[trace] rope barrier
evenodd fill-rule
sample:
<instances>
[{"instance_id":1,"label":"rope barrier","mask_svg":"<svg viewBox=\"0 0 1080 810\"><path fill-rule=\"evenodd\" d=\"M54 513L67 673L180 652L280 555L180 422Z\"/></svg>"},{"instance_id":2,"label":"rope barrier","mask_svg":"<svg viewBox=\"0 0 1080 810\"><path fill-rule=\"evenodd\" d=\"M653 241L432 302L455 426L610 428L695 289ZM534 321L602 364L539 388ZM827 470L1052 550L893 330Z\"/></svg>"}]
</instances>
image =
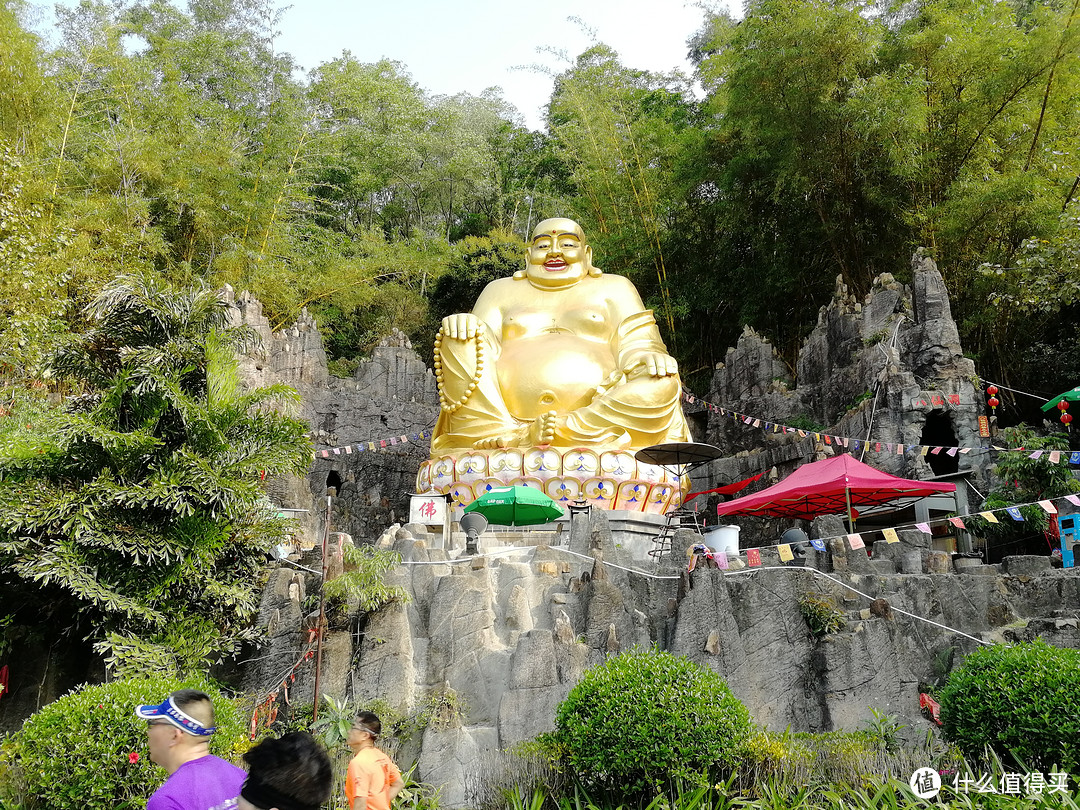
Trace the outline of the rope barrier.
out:
<instances>
[{"instance_id":1,"label":"rope barrier","mask_svg":"<svg viewBox=\"0 0 1080 810\"><path fill-rule=\"evenodd\" d=\"M758 566L736 571L725 571L725 576L736 576L752 574L761 571L783 571L808 572L828 580L872 602L875 598L829 574L815 568L799 566ZM571 555L594 563L599 562L603 565L655 580L678 580L682 575L660 575L637 569L630 568L603 560L597 560L593 557L565 548L551 546L550 550ZM954 634L962 636L982 645L991 644L954 628L904 610L890 603L890 609L915 620L929 624ZM499 551L456 560L465 561L511 551L520 551L535 550L536 547L512 547ZM440 564L434 561L403 561L403 564Z\"/></svg>"}]
</instances>

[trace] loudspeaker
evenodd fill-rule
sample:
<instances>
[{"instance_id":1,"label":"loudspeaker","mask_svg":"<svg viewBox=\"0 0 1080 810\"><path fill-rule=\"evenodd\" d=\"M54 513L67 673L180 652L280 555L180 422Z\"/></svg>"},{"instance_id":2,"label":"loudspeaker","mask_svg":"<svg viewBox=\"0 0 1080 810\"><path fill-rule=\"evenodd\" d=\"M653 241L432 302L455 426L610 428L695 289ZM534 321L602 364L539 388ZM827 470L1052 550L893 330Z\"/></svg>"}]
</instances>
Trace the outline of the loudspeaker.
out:
<instances>
[{"instance_id":1,"label":"loudspeaker","mask_svg":"<svg viewBox=\"0 0 1080 810\"><path fill-rule=\"evenodd\" d=\"M466 554L476 554L478 551L478 538L488 526L488 520L481 514L473 512L463 514L459 522L466 535Z\"/></svg>"},{"instance_id":2,"label":"loudspeaker","mask_svg":"<svg viewBox=\"0 0 1080 810\"><path fill-rule=\"evenodd\" d=\"M806 533L802 529L796 528L792 528L785 531L780 538L780 543L791 544L794 555L798 558L804 557L806 552L810 547L809 539Z\"/></svg>"}]
</instances>

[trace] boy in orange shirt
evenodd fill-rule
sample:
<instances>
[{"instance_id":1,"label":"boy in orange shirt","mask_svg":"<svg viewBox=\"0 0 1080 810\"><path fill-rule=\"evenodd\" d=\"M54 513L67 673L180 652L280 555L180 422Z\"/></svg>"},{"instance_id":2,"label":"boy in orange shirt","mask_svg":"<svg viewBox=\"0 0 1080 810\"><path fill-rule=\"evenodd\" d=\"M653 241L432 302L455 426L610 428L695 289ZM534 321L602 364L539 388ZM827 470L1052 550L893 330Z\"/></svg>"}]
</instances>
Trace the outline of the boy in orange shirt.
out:
<instances>
[{"instance_id":1,"label":"boy in orange shirt","mask_svg":"<svg viewBox=\"0 0 1080 810\"><path fill-rule=\"evenodd\" d=\"M354 721L346 741L354 755L348 766L345 788L350 810L390 810L391 802L404 785L400 771L390 758L374 745L381 731L381 722L375 714L368 712L361 712Z\"/></svg>"}]
</instances>

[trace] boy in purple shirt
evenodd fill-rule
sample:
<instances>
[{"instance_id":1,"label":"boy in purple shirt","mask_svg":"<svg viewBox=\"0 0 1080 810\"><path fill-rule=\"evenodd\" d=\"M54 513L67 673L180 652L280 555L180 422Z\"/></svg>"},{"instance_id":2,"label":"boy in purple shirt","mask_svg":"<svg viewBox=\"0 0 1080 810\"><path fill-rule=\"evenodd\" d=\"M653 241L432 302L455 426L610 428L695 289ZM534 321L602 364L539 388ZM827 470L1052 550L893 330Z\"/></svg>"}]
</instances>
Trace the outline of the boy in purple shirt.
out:
<instances>
[{"instance_id":1,"label":"boy in purple shirt","mask_svg":"<svg viewBox=\"0 0 1080 810\"><path fill-rule=\"evenodd\" d=\"M174 692L160 705L141 705L136 708L136 715L147 720L150 759L168 772L167 779L148 801L146 810L235 810L240 790L246 776L245 771L209 753L209 739L215 730L213 707L209 696L197 690L185 689Z\"/></svg>"}]
</instances>

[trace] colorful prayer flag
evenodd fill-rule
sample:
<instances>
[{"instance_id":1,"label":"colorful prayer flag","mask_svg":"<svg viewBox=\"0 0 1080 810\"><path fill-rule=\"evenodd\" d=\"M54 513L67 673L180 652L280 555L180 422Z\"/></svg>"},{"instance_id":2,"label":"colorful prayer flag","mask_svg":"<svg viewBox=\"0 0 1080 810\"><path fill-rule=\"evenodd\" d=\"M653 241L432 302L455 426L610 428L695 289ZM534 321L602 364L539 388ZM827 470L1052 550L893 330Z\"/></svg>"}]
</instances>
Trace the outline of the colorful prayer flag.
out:
<instances>
[{"instance_id":1,"label":"colorful prayer flag","mask_svg":"<svg viewBox=\"0 0 1080 810\"><path fill-rule=\"evenodd\" d=\"M925 522L915 523L915 527L925 534L932 534L932 532L929 523Z\"/></svg>"},{"instance_id":2,"label":"colorful prayer flag","mask_svg":"<svg viewBox=\"0 0 1080 810\"><path fill-rule=\"evenodd\" d=\"M887 543L895 543L899 541L898 534L894 528L886 528L882 530L882 532L884 538Z\"/></svg>"},{"instance_id":3,"label":"colorful prayer flag","mask_svg":"<svg viewBox=\"0 0 1080 810\"><path fill-rule=\"evenodd\" d=\"M322 449L321 454L323 458L329 458L329 454L328 450L323 450Z\"/></svg>"},{"instance_id":4,"label":"colorful prayer flag","mask_svg":"<svg viewBox=\"0 0 1080 810\"><path fill-rule=\"evenodd\" d=\"M781 561L788 562L792 561L794 557L790 544L779 544L778 549L779 557Z\"/></svg>"},{"instance_id":5,"label":"colorful prayer flag","mask_svg":"<svg viewBox=\"0 0 1080 810\"><path fill-rule=\"evenodd\" d=\"M961 518L957 517L948 518L949 522L958 528L962 529L966 529L965 525Z\"/></svg>"},{"instance_id":6,"label":"colorful prayer flag","mask_svg":"<svg viewBox=\"0 0 1080 810\"><path fill-rule=\"evenodd\" d=\"M992 511L985 511L978 514L990 523L1000 523L996 517Z\"/></svg>"},{"instance_id":7,"label":"colorful prayer flag","mask_svg":"<svg viewBox=\"0 0 1080 810\"><path fill-rule=\"evenodd\" d=\"M757 567L761 565L761 561L760 550L756 548L751 548L746 550L748 566Z\"/></svg>"},{"instance_id":8,"label":"colorful prayer flag","mask_svg":"<svg viewBox=\"0 0 1080 810\"><path fill-rule=\"evenodd\" d=\"M1053 463L1059 463L1061 458L1061 452L1056 450L1050 452L1049 456L1049 460Z\"/></svg>"},{"instance_id":9,"label":"colorful prayer flag","mask_svg":"<svg viewBox=\"0 0 1080 810\"><path fill-rule=\"evenodd\" d=\"M1027 456L1031 459L1039 459L1043 454L1044 450L1036 450L1031 453Z\"/></svg>"},{"instance_id":10,"label":"colorful prayer flag","mask_svg":"<svg viewBox=\"0 0 1080 810\"><path fill-rule=\"evenodd\" d=\"M1057 514L1057 510L1054 506L1050 500L1038 500L1038 505L1043 508L1044 511L1052 515Z\"/></svg>"},{"instance_id":11,"label":"colorful prayer flag","mask_svg":"<svg viewBox=\"0 0 1080 810\"><path fill-rule=\"evenodd\" d=\"M1012 517L1014 521L1023 521L1024 519L1018 507L1013 506L1006 508L1006 512Z\"/></svg>"},{"instance_id":12,"label":"colorful prayer flag","mask_svg":"<svg viewBox=\"0 0 1080 810\"><path fill-rule=\"evenodd\" d=\"M866 547L859 533L847 534L847 538L850 548L854 550Z\"/></svg>"},{"instance_id":13,"label":"colorful prayer flag","mask_svg":"<svg viewBox=\"0 0 1080 810\"><path fill-rule=\"evenodd\" d=\"M824 552L826 548L824 540L816 538L810 541L813 548L818 551Z\"/></svg>"},{"instance_id":14,"label":"colorful prayer flag","mask_svg":"<svg viewBox=\"0 0 1080 810\"><path fill-rule=\"evenodd\" d=\"M1069 494L1064 497L1071 503L1077 506L1080 506L1080 496L1073 494Z\"/></svg>"}]
</instances>

